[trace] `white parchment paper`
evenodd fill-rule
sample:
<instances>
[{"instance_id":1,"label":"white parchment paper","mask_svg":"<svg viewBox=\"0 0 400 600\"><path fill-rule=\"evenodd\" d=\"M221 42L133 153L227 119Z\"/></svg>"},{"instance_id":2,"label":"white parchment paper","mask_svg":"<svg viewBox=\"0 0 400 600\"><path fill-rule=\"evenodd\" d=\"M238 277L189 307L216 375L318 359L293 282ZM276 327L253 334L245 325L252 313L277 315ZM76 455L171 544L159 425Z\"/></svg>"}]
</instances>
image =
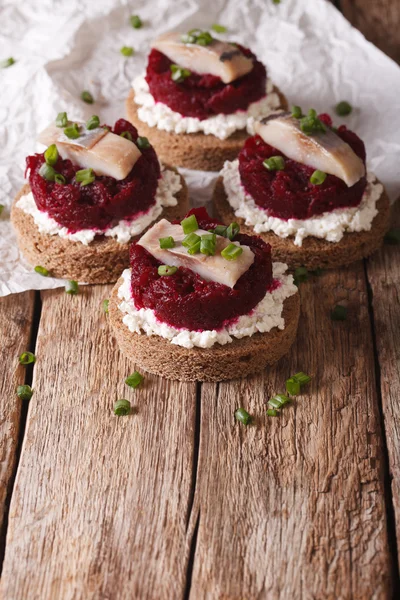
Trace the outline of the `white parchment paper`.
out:
<instances>
[{"instance_id":1,"label":"white parchment paper","mask_svg":"<svg viewBox=\"0 0 400 600\"><path fill-rule=\"evenodd\" d=\"M270 75L291 102L329 112L338 101L346 99L357 109L343 121L363 138L367 147L369 166L384 183L392 200L400 194L399 166L400 162L400 69L395 63L372 45L326 0L282 0L278 6L267 0L146 0L131 2L119 0L20 0L4 0L0 6L0 59L12 56L18 61L11 67L0 70L0 203L6 206L0 219L0 296L31 289L53 288L62 285L63 281L39 276L21 258L9 220L12 199L24 182L25 157L36 149L35 136L62 110L66 110L71 118L85 118L97 113L103 122L111 122L124 115L124 103L133 77L144 69L150 42L153 37L167 30L197 27L208 28L213 22L228 26L230 38L250 46L267 66ZM201 205L209 200L215 175L185 170L194 204ZM93 106L86 105L79 99L82 89L89 89L97 100ZM131 14L139 14L144 22L143 29L132 29L129 20ZM133 57L125 58L119 53L122 45L133 46L136 52Z\"/></svg>"}]
</instances>

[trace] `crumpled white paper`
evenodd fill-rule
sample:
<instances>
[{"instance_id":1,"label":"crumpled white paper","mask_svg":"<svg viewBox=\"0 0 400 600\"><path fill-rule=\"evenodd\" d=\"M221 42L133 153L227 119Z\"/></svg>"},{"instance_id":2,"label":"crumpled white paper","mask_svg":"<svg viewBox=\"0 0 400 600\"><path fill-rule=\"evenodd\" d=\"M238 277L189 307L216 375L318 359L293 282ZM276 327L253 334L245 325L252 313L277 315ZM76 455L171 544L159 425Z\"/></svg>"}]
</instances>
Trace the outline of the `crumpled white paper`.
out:
<instances>
[{"instance_id":1,"label":"crumpled white paper","mask_svg":"<svg viewBox=\"0 0 400 600\"><path fill-rule=\"evenodd\" d=\"M21 258L9 220L11 201L24 182L25 157L36 149L36 135L63 109L73 118L85 118L97 113L103 122L111 123L125 114L124 103L134 76L144 70L151 39L166 30L180 29L184 31L194 27L206 28L215 22L229 27L227 37L250 46L267 66L271 77L293 103L330 112L338 101L346 99L356 108L350 116L341 120L359 133L366 143L369 166L384 183L393 201L400 192L399 172L400 156L400 113L397 106L400 93L400 69L394 62L372 45L326 0L282 0L278 6L270 0L147 0L131 2L119 0L71 0L64 2L53 0L11 2L6 0L0 11L0 58L14 57L17 62L9 68L0 70L0 203L6 206L0 219L0 296L31 289L53 288L63 285L62 281L37 275ZM209 200L216 175L185 170L194 204L201 205ZM80 92L88 88L97 100L94 105L86 105L80 99ZM140 15L144 23L143 29L133 29L128 19L132 14ZM126 58L119 53L122 45L133 46L136 50L134 57Z\"/></svg>"}]
</instances>

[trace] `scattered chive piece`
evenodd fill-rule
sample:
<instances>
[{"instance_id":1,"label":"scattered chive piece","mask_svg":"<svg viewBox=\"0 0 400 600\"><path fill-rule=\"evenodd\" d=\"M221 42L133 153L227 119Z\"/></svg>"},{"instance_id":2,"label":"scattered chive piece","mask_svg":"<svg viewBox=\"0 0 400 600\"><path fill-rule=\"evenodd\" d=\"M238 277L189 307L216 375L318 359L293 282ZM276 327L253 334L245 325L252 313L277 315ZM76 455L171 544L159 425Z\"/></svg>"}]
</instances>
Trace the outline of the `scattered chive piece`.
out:
<instances>
[{"instance_id":1,"label":"scattered chive piece","mask_svg":"<svg viewBox=\"0 0 400 600\"><path fill-rule=\"evenodd\" d=\"M193 214L188 217L182 220L180 224L181 224L184 233L187 234L191 233L199 229L198 223L195 215Z\"/></svg>"},{"instance_id":2,"label":"scattered chive piece","mask_svg":"<svg viewBox=\"0 0 400 600\"><path fill-rule=\"evenodd\" d=\"M338 116L348 116L352 111L352 107L350 103L346 101L340 101L335 107L335 111Z\"/></svg>"},{"instance_id":3,"label":"scattered chive piece","mask_svg":"<svg viewBox=\"0 0 400 600\"><path fill-rule=\"evenodd\" d=\"M172 236L167 236L169 237L159 238L160 249L167 249L174 248L175 246L175 242Z\"/></svg>"},{"instance_id":4,"label":"scattered chive piece","mask_svg":"<svg viewBox=\"0 0 400 600\"><path fill-rule=\"evenodd\" d=\"M46 277L49 276L49 271L45 268L41 266L35 266L34 269L35 272L41 275Z\"/></svg>"},{"instance_id":5,"label":"scattered chive piece","mask_svg":"<svg viewBox=\"0 0 400 600\"><path fill-rule=\"evenodd\" d=\"M292 108L292 113L291 113L293 117L299 119L303 117L303 115L301 107L297 105L294 105Z\"/></svg>"},{"instance_id":6,"label":"scattered chive piece","mask_svg":"<svg viewBox=\"0 0 400 600\"><path fill-rule=\"evenodd\" d=\"M234 415L237 421L239 421L246 425L250 424L252 419L251 415L243 408L241 407L235 411Z\"/></svg>"},{"instance_id":7,"label":"scattered chive piece","mask_svg":"<svg viewBox=\"0 0 400 600\"><path fill-rule=\"evenodd\" d=\"M214 256L216 251L216 233L209 233L201 236L200 245L200 253L204 254L208 256Z\"/></svg>"},{"instance_id":8,"label":"scattered chive piece","mask_svg":"<svg viewBox=\"0 0 400 600\"><path fill-rule=\"evenodd\" d=\"M300 372L293 375L293 379L294 379L302 386L310 382L312 378L310 376L303 372Z\"/></svg>"},{"instance_id":9,"label":"scattered chive piece","mask_svg":"<svg viewBox=\"0 0 400 600\"><path fill-rule=\"evenodd\" d=\"M307 116L303 116L300 120L300 129L307 135L312 135L320 132L325 133L327 129L326 125L318 119L316 109L310 109Z\"/></svg>"},{"instance_id":10,"label":"scattered chive piece","mask_svg":"<svg viewBox=\"0 0 400 600\"><path fill-rule=\"evenodd\" d=\"M268 409L266 412L267 416L275 417L278 416L278 411L275 409Z\"/></svg>"},{"instance_id":11,"label":"scattered chive piece","mask_svg":"<svg viewBox=\"0 0 400 600\"><path fill-rule=\"evenodd\" d=\"M187 78L191 75L191 71L180 66L176 64L171 64L170 66L171 74L171 79L175 82L177 83L181 83Z\"/></svg>"},{"instance_id":12,"label":"scattered chive piece","mask_svg":"<svg viewBox=\"0 0 400 600\"><path fill-rule=\"evenodd\" d=\"M172 275L176 273L178 269L176 266L160 265L158 268L158 274L161 276L168 276Z\"/></svg>"},{"instance_id":13,"label":"scattered chive piece","mask_svg":"<svg viewBox=\"0 0 400 600\"><path fill-rule=\"evenodd\" d=\"M45 162L46 163L43 163L39 170L39 174L40 176L48 181L55 181L55 178L56 172L53 167L49 165Z\"/></svg>"},{"instance_id":14,"label":"scattered chive piece","mask_svg":"<svg viewBox=\"0 0 400 600\"><path fill-rule=\"evenodd\" d=\"M312 174L310 178L310 182L314 185L321 185L325 180L327 176L327 174L326 173L319 170L315 170Z\"/></svg>"},{"instance_id":15,"label":"scattered chive piece","mask_svg":"<svg viewBox=\"0 0 400 600\"><path fill-rule=\"evenodd\" d=\"M139 136L136 141L136 144L139 149L141 149L141 150L150 148L151 145L147 137L141 136Z\"/></svg>"},{"instance_id":16,"label":"scattered chive piece","mask_svg":"<svg viewBox=\"0 0 400 600\"><path fill-rule=\"evenodd\" d=\"M33 394L33 391L30 385L19 385L17 388L16 392L18 396L21 400L28 401L30 400Z\"/></svg>"},{"instance_id":17,"label":"scattered chive piece","mask_svg":"<svg viewBox=\"0 0 400 600\"><path fill-rule=\"evenodd\" d=\"M294 278L294 282L297 287L299 283L307 282L308 278L308 272L306 268L304 267L299 267L295 269Z\"/></svg>"},{"instance_id":18,"label":"scattered chive piece","mask_svg":"<svg viewBox=\"0 0 400 600\"><path fill-rule=\"evenodd\" d=\"M79 289L78 282L74 280L69 280L71 281L67 281L65 285L65 291L67 294L74 295L78 294Z\"/></svg>"},{"instance_id":19,"label":"scattered chive piece","mask_svg":"<svg viewBox=\"0 0 400 600\"><path fill-rule=\"evenodd\" d=\"M272 0L273 4L277 5L280 4L281 0Z\"/></svg>"},{"instance_id":20,"label":"scattered chive piece","mask_svg":"<svg viewBox=\"0 0 400 600\"><path fill-rule=\"evenodd\" d=\"M400 229L390 229L386 234L384 238L385 243L393 245L398 244L400 243Z\"/></svg>"},{"instance_id":21,"label":"scattered chive piece","mask_svg":"<svg viewBox=\"0 0 400 600\"><path fill-rule=\"evenodd\" d=\"M187 251L189 255L194 255L200 252L201 241L199 238L199 241L188 248Z\"/></svg>"},{"instance_id":22,"label":"scattered chive piece","mask_svg":"<svg viewBox=\"0 0 400 600\"><path fill-rule=\"evenodd\" d=\"M54 166L56 163L58 159L58 152L57 147L54 143L48 147L44 153L44 157L47 165Z\"/></svg>"},{"instance_id":23,"label":"scattered chive piece","mask_svg":"<svg viewBox=\"0 0 400 600\"><path fill-rule=\"evenodd\" d=\"M263 161L263 165L268 171L284 170L285 166L285 162L282 156L273 156Z\"/></svg>"},{"instance_id":24,"label":"scattered chive piece","mask_svg":"<svg viewBox=\"0 0 400 600\"><path fill-rule=\"evenodd\" d=\"M10 58L0 61L0 68L7 68L11 66L16 62L14 58L10 57Z\"/></svg>"},{"instance_id":25,"label":"scattered chive piece","mask_svg":"<svg viewBox=\"0 0 400 600\"><path fill-rule=\"evenodd\" d=\"M80 137L80 132L79 127L77 123L75 123L72 125L67 127L63 130L65 135L70 139L76 139Z\"/></svg>"},{"instance_id":26,"label":"scattered chive piece","mask_svg":"<svg viewBox=\"0 0 400 600\"><path fill-rule=\"evenodd\" d=\"M67 114L66 112L61 112L57 115L55 123L57 127L67 127L68 123L68 119Z\"/></svg>"},{"instance_id":27,"label":"scattered chive piece","mask_svg":"<svg viewBox=\"0 0 400 600\"><path fill-rule=\"evenodd\" d=\"M129 401L125 399L119 399L114 405L114 414L118 416L124 416L129 415L129 414L131 410L131 405Z\"/></svg>"},{"instance_id":28,"label":"scattered chive piece","mask_svg":"<svg viewBox=\"0 0 400 600\"><path fill-rule=\"evenodd\" d=\"M286 390L290 395L294 396L299 394L300 392L300 382L298 381L293 377L286 379L285 386L286 386Z\"/></svg>"},{"instance_id":29,"label":"scattered chive piece","mask_svg":"<svg viewBox=\"0 0 400 600\"><path fill-rule=\"evenodd\" d=\"M239 256L243 253L243 248L232 243L227 246L221 251L221 256L225 259L229 261L237 260Z\"/></svg>"},{"instance_id":30,"label":"scattered chive piece","mask_svg":"<svg viewBox=\"0 0 400 600\"><path fill-rule=\"evenodd\" d=\"M86 129L88 130L92 130L98 127L99 127L100 123L99 117L96 115L92 115L88 121L86 123Z\"/></svg>"},{"instance_id":31,"label":"scattered chive piece","mask_svg":"<svg viewBox=\"0 0 400 600\"><path fill-rule=\"evenodd\" d=\"M141 384L144 378L143 377L139 372L135 371L125 379L125 384L129 386L129 387L136 388Z\"/></svg>"},{"instance_id":32,"label":"scattered chive piece","mask_svg":"<svg viewBox=\"0 0 400 600\"><path fill-rule=\"evenodd\" d=\"M207 46L213 42L213 38L209 32L205 31L196 28L191 30L186 34L181 37L181 41L184 43L199 44L197 45Z\"/></svg>"},{"instance_id":33,"label":"scattered chive piece","mask_svg":"<svg viewBox=\"0 0 400 600\"><path fill-rule=\"evenodd\" d=\"M5 207L3 204L0 204L0 215L1 215Z\"/></svg>"},{"instance_id":34,"label":"scattered chive piece","mask_svg":"<svg viewBox=\"0 0 400 600\"><path fill-rule=\"evenodd\" d=\"M240 230L238 223L234 222L227 227L226 233L226 237L231 241L234 239L239 232Z\"/></svg>"},{"instance_id":35,"label":"scattered chive piece","mask_svg":"<svg viewBox=\"0 0 400 600\"><path fill-rule=\"evenodd\" d=\"M54 179L56 183L63 185L67 182L66 181L65 177L61 174L55 174L55 179Z\"/></svg>"},{"instance_id":36,"label":"scattered chive piece","mask_svg":"<svg viewBox=\"0 0 400 600\"><path fill-rule=\"evenodd\" d=\"M26 365L35 363L36 359L36 356L31 352L27 351L22 353L19 357L19 363L22 365Z\"/></svg>"},{"instance_id":37,"label":"scattered chive piece","mask_svg":"<svg viewBox=\"0 0 400 600\"><path fill-rule=\"evenodd\" d=\"M343 321L347 319L347 308L341 305L336 305L332 311L331 312L331 319L335 321Z\"/></svg>"},{"instance_id":38,"label":"scattered chive piece","mask_svg":"<svg viewBox=\"0 0 400 600\"><path fill-rule=\"evenodd\" d=\"M210 230L210 232L215 233L215 234L223 237L227 237L227 226L221 225L217 225L213 231Z\"/></svg>"},{"instance_id":39,"label":"scattered chive piece","mask_svg":"<svg viewBox=\"0 0 400 600\"><path fill-rule=\"evenodd\" d=\"M120 134L120 137L127 139L132 142L133 140L133 138L131 132L127 131L125 131Z\"/></svg>"},{"instance_id":40,"label":"scattered chive piece","mask_svg":"<svg viewBox=\"0 0 400 600\"><path fill-rule=\"evenodd\" d=\"M85 90L81 92L81 98L84 102L88 104L92 104L94 103L94 99L92 95L89 91Z\"/></svg>"},{"instance_id":41,"label":"scattered chive piece","mask_svg":"<svg viewBox=\"0 0 400 600\"><path fill-rule=\"evenodd\" d=\"M75 176L75 180L83 186L93 183L95 180L95 176L93 171L94 170L90 168L88 169L83 169L76 172Z\"/></svg>"},{"instance_id":42,"label":"scattered chive piece","mask_svg":"<svg viewBox=\"0 0 400 600\"><path fill-rule=\"evenodd\" d=\"M281 394L276 394L268 401L268 405L273 408L275 409L279 409L283 407L286 404L290 402L290 398L285 395Z\"/></svg>"},{"instance_id":43,"label":"scattered chive piece","mask_svg":"<svg viewBox=\"0 0 400 600\"><path fill-rule=\"evenodd\" d=\"M211 29L217 33L223 33L227 32L227 27L223 26L219 24L213 24L211 27Z\"/></svg>"},{"instance_id":44,"label":"scattered chive piece","mask_svg":"<svg viewBox=\"0 0 400 600\"><path fill-rule=\"evenodd\" d=\"M108 314L109 310L109 299L104 299L102 303L102 306L104 313Z\"/></svg>"},{"instance_id":45,"label":"scattered chive piece","mask_svg":"<svg viewBox=\"0 0 400 600\"><path fill-rule=\"evenodd\" d=\"M128 57L132 56L134 54L134 50L133 47L123 46L120 50L120 52L123 56Z\"/></svg>"},{"instance_id":46,"label":"scattered chive piece","mask_svg":"<svg viewBox=\"0 0 400 600\"><path fill-rule=\"evenodd\" d=\"M142 27L143 25L143 23L141 19L138 15L132 15L130 18L130 22L133 28L138 29Z\"/></svg>"},{"instance_id":47,"label":"scattered chive piece","mask_svg":"<svg viewBox=\"0 0 400 600\"><path fill-rule=\"evenodd\" d=\"M201 240L200 236L199 236L193 232L189 234L185 236L185 237L182 241L182 245L187 248L189 248L197 244L200 244Z\"/></svg>"}]
</instances>

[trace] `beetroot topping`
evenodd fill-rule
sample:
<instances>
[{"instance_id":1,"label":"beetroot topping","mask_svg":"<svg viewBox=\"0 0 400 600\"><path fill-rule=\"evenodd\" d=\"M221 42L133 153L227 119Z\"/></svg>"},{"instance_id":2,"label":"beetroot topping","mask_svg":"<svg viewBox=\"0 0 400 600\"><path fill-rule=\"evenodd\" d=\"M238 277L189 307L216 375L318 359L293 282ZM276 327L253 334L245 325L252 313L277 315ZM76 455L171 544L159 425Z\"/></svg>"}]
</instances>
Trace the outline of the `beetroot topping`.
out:
<instances>
[{"instance_id":1,"label":"beetroot topping","mask_svg":"<svg viewBox=\"0 0 400 600\"><path fill-rule=\"evenodd\" d=\"M147 148L141 147L142 156L138 159L127 177L120 181L108 176L96 176L94 182L84 186L75 180L75 173L83 168L59 157L53 166L56 172L65 178L65 184L48 181L38 173L45 160L43 154L37 154L27 157L26 162L30 186L38 209L44 211L59 224L68 228L71 233L84 229L105 229L115 224L120 220L133 218L137 213L145 212L154 204L160 170L158 159L153 147ZM119 119L110 131L118 135L125 132L131 133L133 144L138 140L138 132L132 124L124 119Z\"/></svg>"},{"instance_id":2,"label":"beetroot topping","mask_svg":"<svg viewBox=\"0 0 400 600\"><path fill-rule=\"evenodd\" d=\"M230 114L240 110L246 110L250 104L261 99L266 93L266 69L250 50L238 45L245 56L253 58L254 62L253 69L247 74L228 84L224 84L220 78L209 74L201 75L193 72L178 83L172 79L171 65L174 63L158 50L152 49L149 56L146 77L150 92L156 101L165 104L174 111L186 117L195 117L201 120L220 114Z\"/></svg>"},{"instance_id":3,"label":"beetroot topping","mask_svg":"<svg viewBox=\"0 0 400 600\"><path fill-rule=\"evenodd\" d=\"M137 309L144 308L152 309L159 320L177 328L184 328L195 331L220 329L229 321L249 312L259 303L273 284L270 246L259 238L238 233L235 238L240 244L249 246L255 255L254 262L246 272L242 275L233 288L214 282L206 281L189 269L181 267L171 276L162 276L158 275L158 267L162 264L138 243L132 244L130 252L132 298ZM209 216L204 208L190 210L187 216L195 214L200 228L206 230L214 229L220 223Z\"/></svg>"},{"instance_id":4,"label":"beetroot topping","mask_svg":"<svg viewBox=\"0 0 400 600\"><path fill-rule=\"evenodd\" d=\"M366 186L366 176L349 188L345 182L333 175L327 174L325 180L319 185L315 185L310 182L310 178L315 169L289 159L280 151L264 142L261 137L257 135L247 139L244 146L239 155L239 169L242 185L258 206L263 209L271 216L283 219L306 219L341 207L357 206L360 202ZM366 154L364 144L358 136L343 125L338 128L337 135L341 137L365 163ZM269 170L263 165L263 161L272 157L284 157L284 170ZM325 125L332 127L332 121L329 115L323 114L318 117Z\"/></svg>"}]
</instances>

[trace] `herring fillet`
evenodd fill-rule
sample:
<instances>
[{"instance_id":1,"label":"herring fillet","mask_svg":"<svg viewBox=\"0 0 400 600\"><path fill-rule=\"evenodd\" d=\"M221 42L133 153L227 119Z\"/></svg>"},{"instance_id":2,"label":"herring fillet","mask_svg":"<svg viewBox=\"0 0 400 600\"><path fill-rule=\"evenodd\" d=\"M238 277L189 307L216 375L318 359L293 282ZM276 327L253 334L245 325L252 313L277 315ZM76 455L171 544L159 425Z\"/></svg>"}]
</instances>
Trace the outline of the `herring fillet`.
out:
<instances>
[{"instance_id":1,"label":"herring fillet","mask_svg":"<svg viewBox=\"0 0 400 600\"><path fill-rule=\"evenodd\" d=\"M253 67L253 60L245 56L240 49L231 43L215 40L210 44L206 46L185 43L181 41L182 33L171 32L163 35L158 38L152 43L152 47L164 54L172 61L182 67L199 74L211 74L215 76L220 77L223 83L229 83L250 72Z\"/></svg>"},{"instance_id":2,"label":"herring fillet","mask_svg":"<svg viewBox=\"0 0 400 600\"><path fill-rule=\"evenodd\" d=\"M271 115L254 123L254 130L266 143L274 147L291 159L295 161L336 176L341 179L350 187L366 174L363 161L356 154L349 145L340 138L335 132L328 128L325 133L319 132L311 135L307 135L301 131L299 120L293 117L286 112Z\"/></svg>"},{"instance_id":3,"label":"herring fillet","mask_svg":"<svg viewBox=\"0 0 400 600\"><path fill-rule=\"evenodd\" d=\"M146 249L154 257L168 266L185 267L192 270L205 280L223 284L232 288L243 274L247 271L254 261L254 254L248 246L242 246L237 242L232 242L243 249L243 253L234 261L228 261L221 256L221 251L232 241L221 236L217 236L216 251L215 256L208 256L200 253L193 255L188 254L187 250L181 243L185 236L181 225L174 225L165 219L161 219L141 237L137 243ZM175 247L171 249L160 249L159 238L172 236L175 241ZM195 233L200 236L210 232L198 229Z\"/></svg>"}]
</instances>

